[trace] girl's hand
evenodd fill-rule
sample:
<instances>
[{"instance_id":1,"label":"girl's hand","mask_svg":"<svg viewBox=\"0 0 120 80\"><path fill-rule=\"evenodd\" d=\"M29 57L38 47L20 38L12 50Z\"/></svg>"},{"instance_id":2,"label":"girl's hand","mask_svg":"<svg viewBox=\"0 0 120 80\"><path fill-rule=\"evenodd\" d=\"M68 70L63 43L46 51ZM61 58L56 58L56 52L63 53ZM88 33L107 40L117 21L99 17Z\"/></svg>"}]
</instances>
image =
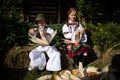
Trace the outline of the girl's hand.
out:
<instances>
[{"instance_id":1,"label":"girl's hand","mask_svg":"<svg viewBox=\"0 0 120 80\"><path fill-rule=\"evenodd\" d=\"M77 36L81 31L80 30L76 30L75 33Z\"/></svg>"},{"instance_id":2,"label":"girl's hand","mask_svg":"<svg viewBox=\"0 0 120 80\"><path fill-rule=\"evenodd\" d=\"M69 44L74 44L75 42L70 40L64 39L63 38L64 42L64 43Z\"/></svg>"},{"instance_id":3,"label":"girl's hand","mask_svg":"<svg viewBox=\"0 0 120 80\"><path fill-rule=\"evenodd\" d=\"M85 28L84 27L81 31L81 33L84 33L85 32Z\"/></svg>"},{"instance_id":4,"label":"girl's hand","mask_svg":"<svg viewBox=\"0 0 120 80\"><path fill-rule=\"evenodd\" d=\"M85 32L85 29L84 28L80 30L76 30L75 33L76 34L80 34L81 32L81 34Z\"/></svg>"}]
</instances>

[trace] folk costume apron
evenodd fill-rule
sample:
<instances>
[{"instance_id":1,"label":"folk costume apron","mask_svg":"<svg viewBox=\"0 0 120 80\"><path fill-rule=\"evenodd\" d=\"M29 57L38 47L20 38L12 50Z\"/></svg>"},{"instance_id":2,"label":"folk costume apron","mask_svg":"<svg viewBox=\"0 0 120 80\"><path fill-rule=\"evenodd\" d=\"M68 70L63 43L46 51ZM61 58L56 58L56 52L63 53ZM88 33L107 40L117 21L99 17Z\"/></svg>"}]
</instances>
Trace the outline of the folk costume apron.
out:
<instances>
[{"instance_id":1,"label":"folk costume apron","mask_svg":"<svg viewBox=\"0 0 120 80\"><path fill-rule=\"evenodd\" d=\"M39 70L43 70L45 67L46 65L46 69L49 71L57 71L61 70L61 66L60 53L55 47L56 46L39 46L37 47L30 52L29 56L30 60L30 64L28 69L31 70L35 67L38 67ZM54 30L50 28L47 28L46 31L48 33L51 35L53 34ZM45 53L46 53L49 59L48 60L47 62L46 60ZM36 34L33 36L36 37Z\"/></svg>"}]
</instances>

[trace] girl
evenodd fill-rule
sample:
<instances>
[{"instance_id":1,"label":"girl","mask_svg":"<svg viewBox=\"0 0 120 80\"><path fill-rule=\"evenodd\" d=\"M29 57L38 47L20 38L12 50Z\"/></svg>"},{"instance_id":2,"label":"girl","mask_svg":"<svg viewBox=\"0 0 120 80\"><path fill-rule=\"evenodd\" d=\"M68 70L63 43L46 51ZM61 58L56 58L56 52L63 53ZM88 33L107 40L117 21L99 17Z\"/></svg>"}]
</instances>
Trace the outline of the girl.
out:
<instances>
[{"instance_id":1,"label":"girl","mask_svg":"<svg viewBox=\"0 0 120 80\"><path fill-rule=\"evenodd\" d=\"M63 39L66 44L67 44L68 54L69 58L73 58L75 66L77 64L78 65L79 60L81 52L81 47L80 49L81 43L83 43L87 42L87 36L85 32L85 30L82 26L77 19L77 12L75 8L70 8L68 12L68 19L67 23L64 24L62 28L62 30L63 34L66 39ZM87 56L87 52L85 52L81 55L86 56ZM77 48L78 45L78 50ZM78 56L77 58L75 57ZM75 46L77 47L74 47Z\"/></svg>"}]
</instances>

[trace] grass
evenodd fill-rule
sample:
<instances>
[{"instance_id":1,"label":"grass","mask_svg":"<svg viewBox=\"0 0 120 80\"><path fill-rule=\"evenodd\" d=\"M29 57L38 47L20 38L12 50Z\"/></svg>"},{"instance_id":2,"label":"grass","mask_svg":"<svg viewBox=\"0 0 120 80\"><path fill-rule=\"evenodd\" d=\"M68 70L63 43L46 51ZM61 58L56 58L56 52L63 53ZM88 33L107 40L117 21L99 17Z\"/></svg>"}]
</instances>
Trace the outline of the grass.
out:
<instances>
[{"instance_id":1,"label":"grass","mask_svg":"<svg viewBox=\"0 0 120 80\"><path fill-rule=\"evenodd\" d=\"M0 73L1 77L0 75L0 80L35 80L40 77L48 74L46 70L40 71L39 72L37 68L36 68L31 71L29 71L26 69L10 69L3 67L0 69ZM53 74L55 73L56 74L58 73L56 72L50 74L54 75ZM54 80L53 77L49 80Z\"/></svg>"},{"instance_id":2,"label":"grass","mask_svg":"<svg viewBox=\"0 0 120 80\"><path fill-rule=\"evenodd\" d=\"M47 71L46 70L40 71L39 72L37 68L36 68L31 71L28 71L27 68L29 61L28 56L27 58L29 51L33 48L29 46L25 46L27 47L18 48L20 47L16 48L12 48L7 57L5 58L7 58L6 62L10 64L10 66L8 65L3 65L5 63L1 62L3 63L0 63L0 65L2 65L4 66L0 66L0 80L36 80L38 78L47 74ZM113 56L117 54L120 54L120 46L118 46L118 47L114 49L111 53L106 56L104 55L100 58L90 63L88 66L94 66L99 68L100 69L101 69L108 64L110 64ZM66 58L66 53L65 55L66 51L64 49L64 51L60 49L59 51L61 51L61 56L62 54L61 58L62 66L63 71L64 69L68 69L69 65L68 67L68 60ZM1 58L2 58L2 54L0 57ZM50 80L54 80L53 78ZM13 54L14 56L11 55ZM15 58L17 59L14 59Z\"/></svg>"}]
</instances>

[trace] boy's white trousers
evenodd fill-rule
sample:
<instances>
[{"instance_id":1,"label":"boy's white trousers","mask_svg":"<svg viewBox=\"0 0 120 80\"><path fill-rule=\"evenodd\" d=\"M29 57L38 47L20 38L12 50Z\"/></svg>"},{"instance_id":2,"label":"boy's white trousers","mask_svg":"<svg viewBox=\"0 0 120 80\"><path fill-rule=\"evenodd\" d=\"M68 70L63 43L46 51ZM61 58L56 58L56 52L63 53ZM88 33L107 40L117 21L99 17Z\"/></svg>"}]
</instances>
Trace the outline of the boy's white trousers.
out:
<instances>
[{"instance_id":1,"label":"boy's white trousers","mask_svg":"<svg viewBox=\"0 0 120 80\"><path fill-rule=\"evenodd\" d=\"M35 67L38 67L39 70L43 70L45 67L46 65L46 69L49 71L57 71L61 70L61 63L60 56L60 52L58 52L58 50L53 46L39 46L37 47L30 52L29 56L30 60L30 64L28 69L31 70ZM45 51L46 53L47 54L49 59L48 60L46 63Z\"/></svg>"}]
</instances>

